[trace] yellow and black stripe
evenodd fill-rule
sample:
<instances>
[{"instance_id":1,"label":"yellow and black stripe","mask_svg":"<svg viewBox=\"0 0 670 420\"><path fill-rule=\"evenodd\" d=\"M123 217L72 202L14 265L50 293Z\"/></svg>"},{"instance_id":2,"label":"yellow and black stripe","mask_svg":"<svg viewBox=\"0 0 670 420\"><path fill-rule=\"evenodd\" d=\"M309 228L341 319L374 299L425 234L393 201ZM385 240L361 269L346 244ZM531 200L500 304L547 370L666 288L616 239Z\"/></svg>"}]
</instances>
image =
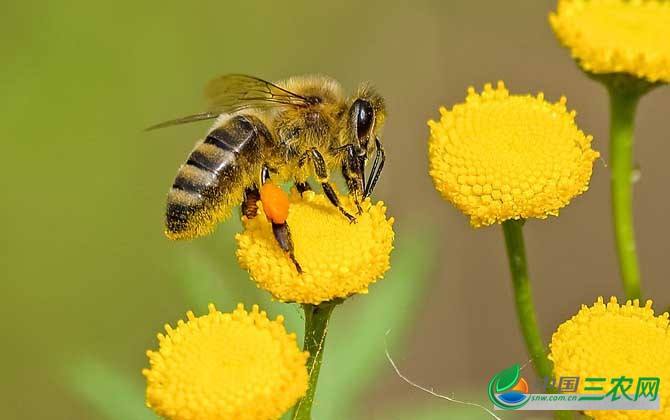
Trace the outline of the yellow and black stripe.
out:
<instances>
[{"instance_id":1,"label":"yellow and black stripe","mask_svg":"<svg viewBox=\"0 0 670 420\"><path fill-rule=\"evenodd\" d=\"M166 216L166 235L171 239L189 239L209 233L214 227L216 223L227 217L233 207L239 205L242 201L244 190L249 182L254 182L263 164L262 159L261 148L270 138L267 130L261 121L254 117L238 115L228 120L221 126L211 131L203 141L193 150L185 164L181 166L168 194Z\"/></svg>"}]
</instances>

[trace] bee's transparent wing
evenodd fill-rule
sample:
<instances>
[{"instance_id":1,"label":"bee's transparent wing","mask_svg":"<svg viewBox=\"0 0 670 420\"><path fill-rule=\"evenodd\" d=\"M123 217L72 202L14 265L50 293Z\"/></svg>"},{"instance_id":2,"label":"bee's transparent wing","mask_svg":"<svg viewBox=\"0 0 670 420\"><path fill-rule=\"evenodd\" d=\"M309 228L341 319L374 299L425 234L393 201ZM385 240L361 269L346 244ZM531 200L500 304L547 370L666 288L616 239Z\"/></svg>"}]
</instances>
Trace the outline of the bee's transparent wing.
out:
<instances>
[{"instance_id":1,"label":"bee's transparent wing","mask_svg":"<svg viewBox=\"0 0 670 420\"><path fill-rule=\"evenodd\" d=\"M304 106L309 105L309 98L296 94L265 80L252 76L237 74L228 74L213 79L205 86L205 96L208 102L208 110L215 111L233 112L247 108L267 108L277 106Z\"/></svg>"},{"instance_id":2,"label":"bee's transparent wing","mask_svg":"<svg viewBox=\"0 0 670 420\"><path fill-rule=\"evenodd\" d=\"M209 112L205 112L203 113L195 114L166 121L151 126L145 129L147 131L177 125L206 120L213 119L217 118L221 113Z\"/></svg>"},{"instance_id":3,"label":"bee's transparent wing","mask_svg":"<svg viewBox=\"0 0 670 420\"><path fill-rule=\"evenodd\" d=\"M265 109L277 106L305 106L310 104L310 99L294 93L265 80L251 76L239 74L228 74L213 79L205 86L205 96L208 103L207 112L199 113L163 122L146 128L150 130L217 118L221 114L230 113L249 108Z\"/></svg>"}]
</instances>

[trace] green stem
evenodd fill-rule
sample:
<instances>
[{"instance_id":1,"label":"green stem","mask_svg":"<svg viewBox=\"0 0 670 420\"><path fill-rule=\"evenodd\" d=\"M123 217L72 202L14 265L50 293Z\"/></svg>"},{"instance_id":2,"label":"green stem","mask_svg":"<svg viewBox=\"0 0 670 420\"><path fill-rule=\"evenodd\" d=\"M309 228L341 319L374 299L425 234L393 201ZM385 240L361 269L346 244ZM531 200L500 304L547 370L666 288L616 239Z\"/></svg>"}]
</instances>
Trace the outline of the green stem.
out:
<instances>
[{"instance_id":1,"label":"green stem","mask_svg":"<svg viewBox=\"0 0 670 420\"><path fill-rule=\"evenodd\" d=\"M632 202L633 164L633 136L635 112L642 93L634 89L624 90L610 85L609 89L611 117L610 128L610 153L612 210L620 272L626 297L630 299L637 299L641 298L640 276L634 231Z\"/></svg>"},{"instance_id":2,"label":"green stem","mask_svg":"<svg viewBox=\"0 0 670 420\"><path fill-rule=\"evenodd\" d=\"M550 380L553 376L553 367L547 356L537 321L532 296L532 292L528 273L523 231L524 220L509 220L502 223L514 291L517 315L526 346L536 372L540 378L547 381L547 392L552 393L556 391ZM555 419L572 419L572 413L559 411L555 413Z\"/></svg>"},{"instance_id":3,"label":"green stem","mask_svg":"<svg viewBox=\"0 0 670 420\"><path fill-rule=\"evenodd\" d=\"M294 409L292 417L293 420L311 420L311 411L315 396L318 379L323 355L329 320L333 310L340 301L333 301L331 302L325 302L318 305L304 304L303 308L305 316L305 333L303 349L309 352L309 357L307 363L309 379L308 384L308 389L305 396L298 402Z\"/></svg>"}]
</instances>

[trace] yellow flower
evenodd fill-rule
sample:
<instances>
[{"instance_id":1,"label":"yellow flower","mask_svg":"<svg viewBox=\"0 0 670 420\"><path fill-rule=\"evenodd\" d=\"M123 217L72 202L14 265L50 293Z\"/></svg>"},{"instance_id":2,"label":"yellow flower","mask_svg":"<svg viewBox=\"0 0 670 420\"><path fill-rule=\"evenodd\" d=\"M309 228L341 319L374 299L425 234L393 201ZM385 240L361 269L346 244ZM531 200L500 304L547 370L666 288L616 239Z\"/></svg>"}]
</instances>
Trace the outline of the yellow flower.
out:
<instances>
[{"instance_id":1,"label":"yellow flower","mask_svg":"<svg viewBox=\"0 0 670 420\"><path fill-rule=\"evenodd\" d=\"M293 405L306 392L308 376L305 364L308 354L299 350L295 334L287 334L281 316L272 322L255 304L251 312L245 311L241 303L232 313L221 313L210 303L208 315L196 317L190 310L187 314L188 322L178 321L176 330L166 325L167 335L158 334L159 351L147 351L151 367L142 371L147 380L146 404L161 416L171 419L187 420L264 419L277 419Z\"/></svg>"},{"instance_id":2,"label":"yellow flower","mask_svg":"<svg viewBox=\"0 0 670 420\"><path fill-rule=\"evenodd\" d=\"M654 0L559 0L557 12L550 14L550 22L560 42L571 50L571 54L586 71L597 74L608 73L627 73L652 82L661 81L670 83L670 13L670 2Z\"/></svg>"},{"instance_id":3,"label":"yellow flower","mask_svg":"<svg viewBox=\"0 0 670 420\"><path fill-rule=\"evenodd\" d=\"M294 245L296 259L304 271L300 275L291 261L277 244L272 232L271 225L263 214L262 203L259 202L259 215L251 220L243 218L245 231L236 236L238 244L237 257L241 266L247 270L260 287L270 292L275 299L282 301L315 304L360 293L367 293L369 285L382 277L389 267L389 260L394 235L392 227L393 219L385 216L386 209L382 201L372 204L369 199L362 203L363 213L358 215L355 223L351 223L322 195L308 191L301 196L293 190L290 199L289 214L287 220ZM355 208L350 197L341 197L344 207Z\"/></svg>"},{"instance_id":4,"label":"yellow flower","mask_svg":"<svg viewBox=\"0 0 670 420\"><path fill-rule=\"evenodd\" d=\"M639 301L629 301L624 305L619 305L613 296L608 304L604 304L602 296L592 307L583 306L577 314L561 325L552 337L550 358L554 363L555 377L570 376L607 378L604 393L612 387L609 379L623 376L635 379L629 391L634 398L638 377L660 377L660 390L659 394L661 411L593 411L586 414L596 419L670 419L670 337L668 313L655 317L651 300L643 307L639 307ZM579 393L589 393L584 390L585 380L580 379Z\"/></svg>"},{"instance_id":5,"label":"yellow flower","mask_svg":"<svg viewBox=\"0 0 670 420\"><path fill-rule=\"evenodd\" d=\"M430 174L438 191L471 219L471 224L476 227L485 226L511 219L536 217L541 218L554 215L574 197L587 190L593 163L600 154L591 149L592 136L587 136L574 124L575 112L566 110L566 100L563 96L558 103L547 103L542 93L536 96L524 95L511 95L500 81L495 89L488 83L480 95L470 86L465 103L455 105L451 111L440 107L441 121L429 121L430 131L429 150Z\"/></svg>"}]
</instances>

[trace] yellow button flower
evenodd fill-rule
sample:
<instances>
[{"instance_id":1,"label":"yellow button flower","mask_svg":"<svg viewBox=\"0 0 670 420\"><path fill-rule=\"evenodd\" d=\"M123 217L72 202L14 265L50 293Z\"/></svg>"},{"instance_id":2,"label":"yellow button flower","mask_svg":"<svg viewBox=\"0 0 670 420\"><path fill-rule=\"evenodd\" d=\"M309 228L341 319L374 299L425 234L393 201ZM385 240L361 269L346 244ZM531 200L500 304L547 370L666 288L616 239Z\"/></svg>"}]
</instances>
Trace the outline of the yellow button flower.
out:
<instances>
[{"instance_id":1,"label":"yellow button flower","mask_svg":"<svg viewBox=\"0 0 670 420\"><path fill-rule=\"evenodd\" d=\"M394 234L392 227L393 218L385 218L386 208L382 202L372 204L369 199L362 203L363 213L357 216L356 223L350 223L323 195L308 191L301 196L294 191L290 197L288 221L294 246L296 259L302 267L303 273L298 273L292 262L276 243L271 226L263 212L262 203L259 202L259 215L251 220L243 218L245 231L236 236L238 244L237 257L241 266L248 271L259 287L268 291L279 301L315 304L360 293L367 293L369 285L382 277L388 269ZM348 208L356 208L350 198L342 196L343 205Z\"/></svg>"},{"instance_id":2,"label":"yellow button flower","mask_svg":"<svg viewBox=\"0 0 670 420\"><path fill-rule=\"evenodd\" d=\"M563 96L558 103L545 102L542 92L536 96L511 94L500 81L496 89L488 83L481 94L469 87L465 103L455 105L452 110L440 109L441 121L429 121L430 130L429 151L430 174L438 191L469 217L473 226L480 227L511 219L528 218L545 218L549 215L554 215L574 197L587 190L594 160L600 155L591 148L592 137L584 135L574 122L575 112L566 110L566 100Z\"/></svg>"},{"instance_id":3,"label":"yellow button flower","mask_svg":"<svg viewBox=\"0 0 670 420\"><path fill-rule=\"evenodd\" d=\"M166 324L167 335L158 334L159 351L147 351L151 367L142 371L147 380L146 404L161 416L176 420L277 419L306 393L308 379L306 365L308 354L298 348L295 334L287 334L281 316L272 322L255 304L251 312L246 312L241 304L231 313L221 313L211 304L207 315L196 317L191 311L187 313L188 322L179 321L175 330Z\"/></svg>"},{"instance_id":4,"label":"yellow button flower","mask_svg":"<svg viewBox=\"0 0 670 420\"><path fill-rule=\"evenodd\" d=\"M670 83L670 13L670 2L654 0L560 0L556 12L550 14L550 22L560 42L571 50L572 55L585 70L595 74L610 73L627 73L652 82L661 81Z\"/></svg>"},{"instance_id":5,"label":"yellow button flower","mask_svg":"<svg viewBox=\"0 0 670 420\"><path fill-rule=\"evenodd\" d=\"M602 296L592 307L583 306L578 313L559 327L552 337L550 358L554 363L555 376L570 376L606 378L605 393L611 388L610 379L623 376L635 379L629 391L634 395L638 377L660 377L660 390L659 394L661 411L594 411L585 413L598 420L670 419L670 337L668 313L655 317L650 300L641 308L637 300L620 305L613 296L608 304L604 304ZM579 393L590 393L584 390L585 380L580 379Z\"/></svg>"}]
</instances>

